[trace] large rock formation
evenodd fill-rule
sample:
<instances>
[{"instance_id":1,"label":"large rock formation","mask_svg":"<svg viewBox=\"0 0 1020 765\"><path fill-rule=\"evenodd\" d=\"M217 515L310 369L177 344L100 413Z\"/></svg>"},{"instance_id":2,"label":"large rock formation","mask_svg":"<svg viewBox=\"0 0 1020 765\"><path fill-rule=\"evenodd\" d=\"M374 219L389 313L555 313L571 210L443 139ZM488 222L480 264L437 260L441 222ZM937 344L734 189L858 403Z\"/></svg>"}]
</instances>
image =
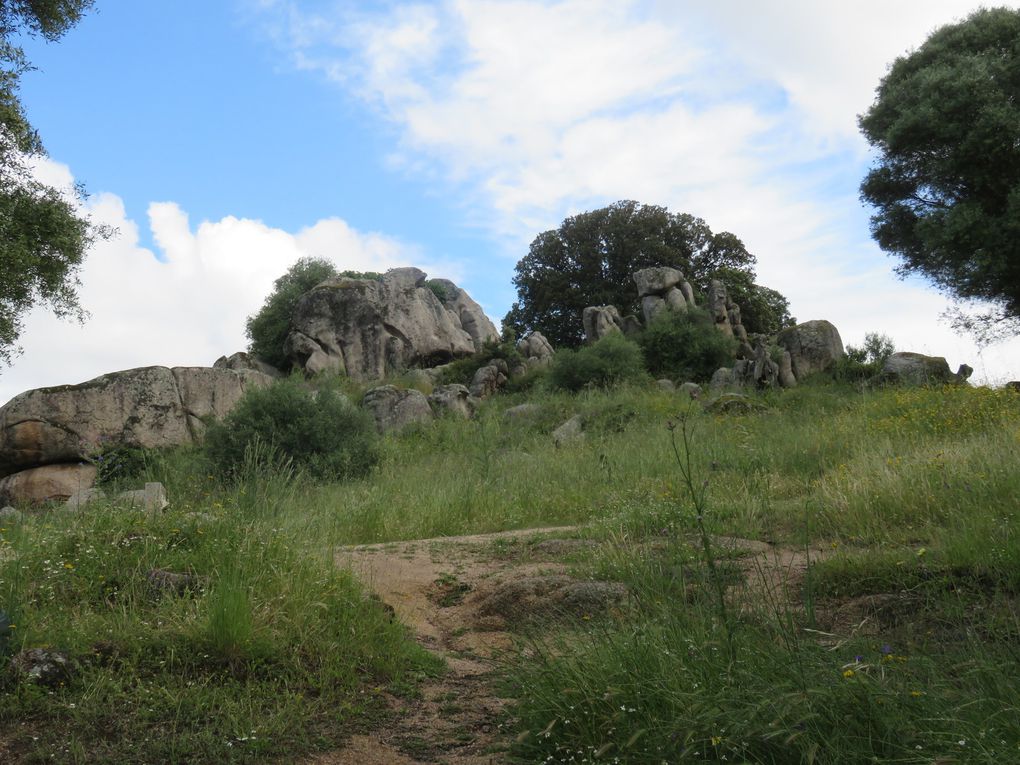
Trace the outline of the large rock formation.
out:
<instances>
[{"instance_id":1,"label":"large rock formation","mask_svg":"<svg viewBox=\"0 0 1020 765\"><path fill-rule=\"evenodd\" d=\"M844 348L837 328L826 320L813 320L785 329L778 334L776 342L790 353L792 370L797 381L803 380L806 376L830 369L844 354Z\"/></svg>"},{"instance_id":2,"label":"large rock formation","mask_svg":"<svg viewBox=\"0 0 1020 765\"><path fill-rule=\"evenodd\" d=\"M169 368L155 366L110 373L81 384L31 390L17 396L0 409L0 477L47 465L77 465L105 448L119 445L149 448L159 448L192 443L203 436L206 418L221 418L236 404L248 386L269 384L273 378L256 371L198 367ZM39 487L41 478L31 475L9 481L9 486ZM8 489L16 500L31 500L35 490L18 493ZM82 488L82 471L68 469L67 474L74 473L76 488Z\"/></svg>"},{"instance_id":3,"label":"large rock formation","mask_svg":"<svg viewBox=\"0 0 1020 765\"><path fill-rule=\"evenodd\" d=\"M634 272L633 276L642 305L642 312L646 325L663 312L686 312L688 308L694 306L693 289L679 270L669 267L651 267Z\"/></svg>"},{"instance_id":4,"label":"large rock formation","mask_svg":"<svg viewBox=\"0 0 1020 765\"><path fill-rule=\"evenodd\" d=\"M942 357L934 357L912 352L898 352L892 354L884 363L880 376L883 381L914 385L962 384L969 378L973 371L967 364L961 365L957 373L952 372L946 359Z\"/></svg>"},{"instance_id":5,"label":"large rock formation","mask_svg":"<svg viewBox=\"0 0 1020 765\"><path fill-rule=\"evenodd\" d=\"M530 366L537 366L544 365L550 362L555 353L552 346L544 335L536 330L519 339L516 346L518 350Z\"/></svg>"},{"instance_id":6,"label":"large rock formation","mask_svg":"<svg viewBox=\"0 0 1020 765\"><path fill-rule=\"evenodd\" d=\"M586 343L593 343L610 334L623 331L623 319L615 306L609 305L591 306L585 308L582 313L582 321Z\"/></svg>"},{"instance_id":7,"label":"large rock formation","mask_svg":"<svg viewBox=\"0 0 1020 765\"><path fill-rule=\"evenodd\" d=\"M462 290L446 280L434 280L432 289L426 283L426 274L415 267L389 270L380 280L338 278L325 281L304 295L296 308L284 350L295 365L309 373L328 371L345 374L356 381L371 381L414 367L430 367L478 352L485 341L498 339L497 331L478 305Z\"/></svg>"},{"instance_id":8,"label":"large rock formation","mask_svg":"<svg viewBox=\"0 0 1020 765\"><path fill-rule=\"evenodd\" d=\"M392 385L386 385L371 389L364 394L363 405L374 417L377 429L381 433L398 432L414 424L430 422L434 416L426 396L416 389L399 389Z\"/></svg>"}]
</instances>

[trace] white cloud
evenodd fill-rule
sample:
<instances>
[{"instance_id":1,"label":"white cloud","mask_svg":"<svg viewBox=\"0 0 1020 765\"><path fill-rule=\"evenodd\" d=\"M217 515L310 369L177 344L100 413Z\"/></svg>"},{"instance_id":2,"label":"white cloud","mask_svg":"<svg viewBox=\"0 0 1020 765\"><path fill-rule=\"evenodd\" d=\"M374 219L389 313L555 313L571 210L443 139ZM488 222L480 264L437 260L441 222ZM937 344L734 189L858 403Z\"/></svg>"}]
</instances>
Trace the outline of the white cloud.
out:
<instances>
[{"instance_id":1,"label":"white cloud","mask_svg":"<svg viewBox=\"0 0 1020 765\"><path fill-rule=\"evenodd\" d=\"M106 192L93 197L88 206L95 220L120 229L117 238L95 244L81 270L80 302L92 315L84 325L58 320L44 309L35 309L27 317L21 339L25 352L8 368L0 370L0 404L27 388L80 382L106 372L145 365L210 365L217 357L245 348L244 319L260 307L274 280L301 256L326 257L342 269L379 271L402 265L417 265L437 276L460 278L456 263L426 263L417 248L380 234L358 232L338 218L322 220L294 234L267 226L260 221L228 217L193 228L186 213L171 201L150 204L148 224L162 258L140 244L138 225L126 216L122 199ZM44 159L40 173L47 181L66 185L74 180L67 167Z\"/></svg>"},{"instance_id":2,"label":"white cloud","mask_svg":"<svg viewBox=\"0 0 1020 765\"><path fill-rule=\"evenodd\" d=\"M941 25L959 19L979 6L976 0L870 0L840 4L795 0L759 5L740 0L699 3L668 0L451 0L358 13L309 12L305 2L290 0L286 17L266 15L268 26L301 30L289 37L289 51L305 68L316 69L371 104L400 131L401 145L394 153L395 167L445 179L467 203L466 216L487 226L509 254L517 258L537 231L556 226L566 215L627 197L703 216L714 229L735 231L759 258L759 280L787 294L799 318L830 318L853 343L868 331L887 331L901 347L948 355L953 363L974 359L976 350L937 322L946 300L927 289L896 280L889 260L871 243L856 195L866 146L857 133L856 115L866 109L888 64ZM991 377L1020 376L1020 344L1000 347L989 364Z\"/></svg>"}]
</instances>

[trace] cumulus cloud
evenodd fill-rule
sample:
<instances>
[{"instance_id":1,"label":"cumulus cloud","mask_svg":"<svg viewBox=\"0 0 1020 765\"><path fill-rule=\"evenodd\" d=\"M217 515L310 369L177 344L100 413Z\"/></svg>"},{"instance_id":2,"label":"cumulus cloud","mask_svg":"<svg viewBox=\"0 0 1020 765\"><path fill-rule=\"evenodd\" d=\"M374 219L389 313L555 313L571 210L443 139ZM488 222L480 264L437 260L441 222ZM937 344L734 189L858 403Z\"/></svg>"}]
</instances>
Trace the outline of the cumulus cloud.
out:
<instances>
[{"instance_id":1,"label":"cumulus cloud","mask_svg":"<svg viewBox=\"0 0 1020 765\"><path fill-rule=\"evenodd\" d=\"M953 362L973 359L977 351L937 322L946 300L925 287L896 280L889 261L870 240L856 190L866 162L866 146L857 133L856 115L866 109L888 64L943 24L958 20L980 5L974 0L870 0L837 6L805 0L756 5L739 0L700 3L630 0L460 0L388 6L367 13L350 4L323 7L300 0L281 0L262 10L262 19L300 67L319 72L360 97L400 131L401 141L391 157L394 167L445 179L468 203L468 217L487 226L507 254L517 258L537 232L557 225L565 216L625 197L703 216L714 229L735 231L759 258L759 280L786 294L800 319L829 317L853 343L874 329L892 334L901 347L947 354ZM1020 344L996 352L990 376L1020 375Z\"/></svg>"},{"instance_id":2,"label":"cumulus cloud","mask_svg":"<svg viewBox=\"0 0 1020 765\"><path fill-rule=\"evenodd\" d=\"M81 270L80 302L92 315L83 325L59 320L43 309L35 309L26 319L21 341L26 351L8 368L0 370L0 403L28 388L80 382L105 372L145 365L210 365L217 357L245 348L244 319L260 307L274 280L301 256L327 257L341 269L378 271L403 265L418 265L436 276L460 278L455 263L427 262L418 248L381 234L358 232L338 218L325 219L295 233L270 227L259 221L232 217L192 225L186 212L173 202L151 203L147 223L159 253L140 245L139 224L127 217L121 198L106 192L93 197L87 207L95 220L119 229L116 238L95 244ZM40 166L40 177L61 187L74 182L68 167L45 159Z\"/></svg>"}]
</instances>

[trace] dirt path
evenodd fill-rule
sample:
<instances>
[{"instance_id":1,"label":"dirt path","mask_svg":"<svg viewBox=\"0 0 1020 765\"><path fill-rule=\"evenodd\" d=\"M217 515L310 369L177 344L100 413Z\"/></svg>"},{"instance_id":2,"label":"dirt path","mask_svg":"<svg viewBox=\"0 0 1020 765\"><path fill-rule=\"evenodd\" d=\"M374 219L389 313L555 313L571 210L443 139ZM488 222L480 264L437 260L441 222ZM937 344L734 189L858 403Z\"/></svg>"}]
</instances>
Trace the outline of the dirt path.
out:
<instances>
[{"instance_id":1,"label":"dirt path","mask_svg":"<svg viewBox=\"0 0 1020 765\"><path fill-rule=\"evenodd\" d=\"M352 736L344 748L308 759L308 765L496 765L506 761L501 752L506 740L498 728L503 702L493 689L495 659L513 644L505 619L488 611L486 605L516 583L540 578L549 581L562 580L566 568L562 560L566 554L590 543L577 538L573 527L554 527L480 535L431 539L343 548L337 554L337 564L352 569L381 601L393 609L395 616L413 631L418 642L447 662L448 671L422 685L420 698L389 698L393 719L372 733ZM783 601L798 587L808 563L808 553L735 538L716 538L719 549L736 548L746 554L738 558L749 588L768 600ZM825 554L820 550L811 550L811 560Z\"/></svg>"},{"instance_id":2,"label":"dirt path","mask_svg":"<svg viewBox=\"0 0 1020 765\"><path fill-rule=\"evenodd\" d=\"M425 762L452 765L493 765L504 761L498 751L501 739L497 726L503 703L492 690L493 659L512 644L504 622L498 617L480 615L479 608L487 593L510 578L564 572L563 564L549 560L527 560L500 552L528 538L569 536L576 531L568 526L471 536L455 537L361 546L339 550L337 564L350 567L383 602L392 607L397 618L410 627L421 644L447 661L448 671L438 678L425 682L419 699L391 699L393 722L369 735L355 735L343 749L308 760L311 765L420 765Z\"/></svg>"}]
</instances>

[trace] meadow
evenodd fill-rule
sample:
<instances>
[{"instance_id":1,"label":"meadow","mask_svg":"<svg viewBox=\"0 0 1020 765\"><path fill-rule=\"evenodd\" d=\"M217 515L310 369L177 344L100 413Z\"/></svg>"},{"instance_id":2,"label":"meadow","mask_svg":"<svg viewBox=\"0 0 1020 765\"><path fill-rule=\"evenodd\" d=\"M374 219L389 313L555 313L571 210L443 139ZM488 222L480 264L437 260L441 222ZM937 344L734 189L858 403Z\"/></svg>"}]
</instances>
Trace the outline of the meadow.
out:
<instances>
[{"instance_id":1,"label":"meadow","mask_svg":"<svg viewBox=\"0 0 1020 765\"><path fill-rule=\"evenodd\" d=\"M219 479L196 449L146 455L142 471L124 482L163 481L172 507L149 516L108 503L74 514L55 508L36 510L0 530L0 605L14 624L0 640L5 657L24 647L54 646L76 657L77 672L55 689L0 680L0 755L18 762L280 762L340 745L347 735L385 723L387 695L414 695L418 683L445 670L333 556L338 546L549 526L571 526L593 545L566 559L575 577L621 581L629 591L626 607L595 619L536 623L520 631L518 649L505 657L506 762L998 763L1020 761L1020 600L1020 393L976 387L873 388L827 381L755 395L761 410L713 415L683 396L644 383L570 394L537 389L489 398L473 420L443 419L381 440L381 460L367 477L339 483L315 482L283 462L270 471L254 462L230 481ZM806 560L806 573L783 579L783 566L755 574L723 539L757 541ZM556 447L551 430L576 413L585 421L585 438ZM153 586L151 571L187 572L190 585L170 594ZM504 410L525 401L537 405L527 416L507 418ZM764 590L755 583L765 577L783 580Z\"/></svg>"}]
</instances>

